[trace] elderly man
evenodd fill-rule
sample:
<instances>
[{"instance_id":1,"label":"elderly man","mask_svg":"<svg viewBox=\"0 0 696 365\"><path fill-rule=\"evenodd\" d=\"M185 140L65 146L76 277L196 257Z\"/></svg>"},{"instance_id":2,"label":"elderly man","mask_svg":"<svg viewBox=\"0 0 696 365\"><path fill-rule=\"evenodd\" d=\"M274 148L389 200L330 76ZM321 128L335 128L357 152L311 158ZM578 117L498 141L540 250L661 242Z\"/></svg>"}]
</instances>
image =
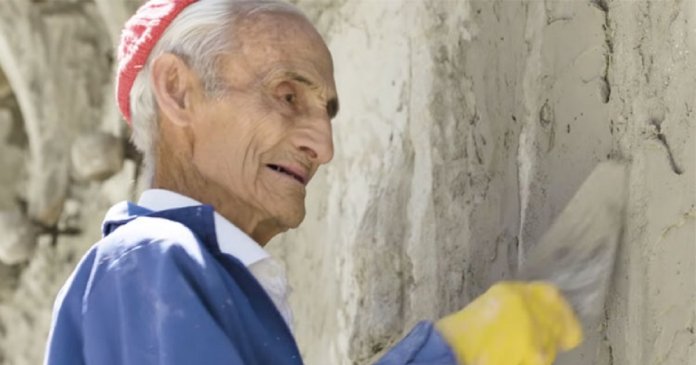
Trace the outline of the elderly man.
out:
<instances>
[{"instance_id":1,"label":"elderly man","mask_svg":"<svg viewBox=\"0 0 696 365\"><path fill-rule=\"evenodd\" d=\"M300 224L304 217L306 188L319 167L333 159L331 119L339 112L331 55L318 32L294 6L274 0L150 0L126 25L119 50L117 89L119 108L133 130L133 141L142 153L152 188L144 192L137 204L126 202L116 205L107 213L103 226L103 238L87 253L57 298L45 363L52 365L170 364L285 365L303 363L293 336L284 272L262 248L271 238ZM580 329L570 309L553 287L539 283L500 283L461 311L434 323L423 321L381 359L379 364L461 364L512 365L551 364L558 349L573 348L581 339Z\"/></svg>"}]
</instances>

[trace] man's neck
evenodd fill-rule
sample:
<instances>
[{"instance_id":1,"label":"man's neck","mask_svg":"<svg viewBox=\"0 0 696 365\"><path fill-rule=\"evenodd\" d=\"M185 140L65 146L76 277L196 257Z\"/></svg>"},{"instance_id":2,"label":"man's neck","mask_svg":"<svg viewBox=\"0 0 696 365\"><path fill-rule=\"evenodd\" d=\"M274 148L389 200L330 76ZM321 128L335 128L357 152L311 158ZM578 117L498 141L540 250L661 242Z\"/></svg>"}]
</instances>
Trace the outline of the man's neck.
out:
<instances>
[{"instance_id":1,"label":"man's neck","mask_svg":"<svg viewBox=\"0 0 696 365\"><path fill-rule=\"evenodd\" d=\"M185 156L179 156L175 153L169 152L165 146L159 151L158 156L168 156L164 158L157 158L152 188L163 189L171 191L187 196L204 204L213 206L216 212L236 226L262 246L266 245L274 236L285 231L279 225L275 219L270 219L254 214L254 210L247 207L245 203L231 194L223 187L213 182L208 181L198 170Z\"/></svg>"}]
</instances>

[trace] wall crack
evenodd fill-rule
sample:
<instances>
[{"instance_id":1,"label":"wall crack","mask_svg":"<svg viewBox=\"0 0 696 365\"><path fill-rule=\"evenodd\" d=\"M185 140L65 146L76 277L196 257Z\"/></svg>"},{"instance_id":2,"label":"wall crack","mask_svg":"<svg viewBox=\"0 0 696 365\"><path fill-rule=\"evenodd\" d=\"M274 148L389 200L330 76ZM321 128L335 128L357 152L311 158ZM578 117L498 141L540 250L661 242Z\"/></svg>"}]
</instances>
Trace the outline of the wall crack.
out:
<instances>
[{"instance_id":1,"label":"wall crack","mask_svg":"<svg viewBox=\"0 0 696 365\"><path fill-rule=\"evenodd\" d=\"M611 93L611 84L609 80L610 76L610 68L612 64L612 60L614 51L614 42L611 22L609 16L609 11L610 9L607 0L592 0L590 3L602 11L604 15L604 22L602 26L604 34L606 51L605 54L605 66L601 77L600 94L603 102L606 104L610 101Z\"/></svg>"},{"instance_id":2,"label":"wall crack","mask_svg":"<svg viewBox=\"0 0 696 365\"><path fill-rule=\"evenodd\" d=\"M655 120L651 120L650 123L655 129L655 136L660 143L665 147L670 165L673 172L678 175L682 175L684 172L683 168L677 162L674 156L673 150L667 140L666 135L662 132L661 125L661 121Z\"/></svg>"}]
</instances>

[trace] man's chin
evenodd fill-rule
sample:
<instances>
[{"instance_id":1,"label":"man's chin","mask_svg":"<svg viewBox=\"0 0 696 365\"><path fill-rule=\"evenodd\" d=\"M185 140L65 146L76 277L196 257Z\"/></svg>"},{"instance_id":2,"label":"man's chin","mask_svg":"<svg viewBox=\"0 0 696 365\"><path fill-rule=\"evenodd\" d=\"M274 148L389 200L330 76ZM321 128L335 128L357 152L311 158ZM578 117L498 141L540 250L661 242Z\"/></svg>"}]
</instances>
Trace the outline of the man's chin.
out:
<instances>
[{"instance_id":1,"label":"man's chin","mask_svg":"<svg viewBox=\"0 0 696 365\"><path fill-rule=\"evenodd\" d=\"M304 219L306 214L306 210L304 202L304 199L298 199L290 204L284 207L278 207L282 209L277 210L277 214L276 216L279 223L287 229L293 229L298 227L302 223Z\"/></svg>"},{"instance_id":2,"label":"man's chin","mask_svg":"<svg viewBox=\"0 0 696 365\"><path fill-rule=\"evenodd\" d=\"M305 217L306 213L303 205L301 210L296 211L286 215L283 220L284 225L289 229L294 229L298 227L303 221Z\"/></svg>"}]
</instances>

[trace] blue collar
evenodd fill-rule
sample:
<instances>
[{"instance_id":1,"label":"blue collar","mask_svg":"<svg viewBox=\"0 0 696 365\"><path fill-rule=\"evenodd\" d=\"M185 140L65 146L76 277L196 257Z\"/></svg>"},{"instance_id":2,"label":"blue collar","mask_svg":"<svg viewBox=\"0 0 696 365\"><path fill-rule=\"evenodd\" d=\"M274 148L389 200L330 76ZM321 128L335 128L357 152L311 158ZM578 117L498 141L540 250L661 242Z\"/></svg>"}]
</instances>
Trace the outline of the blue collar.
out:
<instances>
[{"instance_id":1,"label":"blue collar","mask_svg":"<svg viewBox=\"0 0 696 365\"><path fill-rule=\"evenodd\" d=\"M103 236L107 236L121 226L139 217L144 217L161 218L181 223L191 230L206 246L210 251L219 254L220 250L216 234L214 220L214 207L207 205L202 205L185 207L158 211L152 211L145 208L129 202L121 202L109 209L102 225L102 232Z\"/></svg>"}]
</instances>

